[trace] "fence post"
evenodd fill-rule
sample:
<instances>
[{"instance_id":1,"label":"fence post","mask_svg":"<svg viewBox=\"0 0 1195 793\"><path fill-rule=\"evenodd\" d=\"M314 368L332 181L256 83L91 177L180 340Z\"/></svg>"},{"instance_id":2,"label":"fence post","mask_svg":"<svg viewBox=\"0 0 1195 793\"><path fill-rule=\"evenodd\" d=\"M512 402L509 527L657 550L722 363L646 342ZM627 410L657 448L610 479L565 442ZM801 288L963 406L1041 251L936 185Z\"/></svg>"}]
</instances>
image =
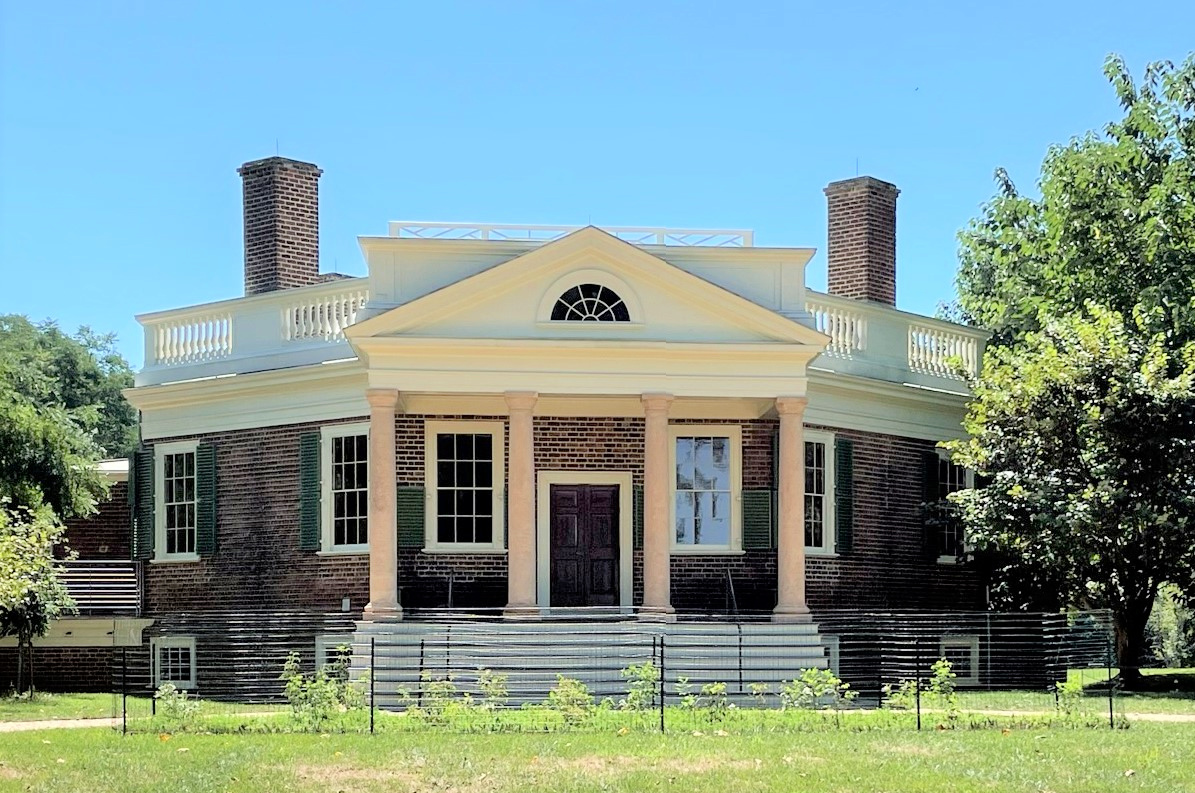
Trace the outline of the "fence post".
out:
<instances>
[{"instance_id":1,"label":"fence post","mask_svg":"<svg viewBox=\"0 0 1195 793\"><path fill-rule=\"evenodd\" d=\"M1112 670L1113 658L1113 644L1110 637L1108 644L1107 651L1107 674L1108 694L1109 722L1111 730L1115 728L1114 711L1114 690Z\"/></svg>"},{"instance_id":2,"label":"fence post","mask_svg":"<svg viewBox=\"0 0 1195 793\"><path fill-rule=\"evenodd\" d=\"M920 636L915 639L915 692L916 714L916 727L919 732L922 728L921 697L921 647Z\"/></svg>"},{"instance_id":3,"label":"fence post","mask_svg":"<svg viewBox=\"0 0 1195 793\"><path fill-rule=\"evenodd\" d=\"M122 654L121 681L121 715L122 723L121 727L122 735L127 735L127 647L122 647Z\"/></svg>"},{"instance_id":4,"label":"fence post","mask_svg":"<svg viewBox=\"0 0 1195 793\"><path fill-rule=\"evenodd\" d=\"M370 734L374 734L375 730L375 708L376 686L375 645L376 637L370 636L370 657L369 666L370 692L369 696L370 702L370 709L369 724Z\"/></svg>"},{"instance_id":5,"label":"fence post","mask_svg":"<svg viewBox=\"0 0 1195 793\"><path fill-rule=\"evenodd\" d=\"M660 634L659 641L660 675L659 692L659 725L661 734L665 733L665 644L664 635Z\"/></svg>"}]
</instances>

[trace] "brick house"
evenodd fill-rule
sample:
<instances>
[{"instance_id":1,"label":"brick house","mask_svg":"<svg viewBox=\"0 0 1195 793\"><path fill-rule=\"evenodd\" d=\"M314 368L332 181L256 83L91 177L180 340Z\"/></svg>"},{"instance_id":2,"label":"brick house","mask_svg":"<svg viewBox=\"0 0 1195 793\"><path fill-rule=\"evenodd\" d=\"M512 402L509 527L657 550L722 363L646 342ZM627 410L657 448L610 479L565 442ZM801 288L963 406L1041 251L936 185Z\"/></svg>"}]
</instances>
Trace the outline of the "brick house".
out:
<instances>
[{"instance_id":1,"label":"brick house","mask_svg":"<svg viewBox=\"0 0 1195 793\"><path fill-rule=\"evenodd\" d=\"M359 238L369 276L351 277L318 271L318 167L276 157L244 164L245 296L137 317L145 329L145 365L127 396L140 412L143 444L132 461L132 557L144 564L143 615L165 632L151 646L152 677L205 687L204 654L219 655L222 614L258 615L258 636L278 629L270 613L317 615L277 639L313 654L341 635L415 635L446 608L501 615L507 624L600 613L664 626L715 614L790 626L819 664L830 642L815 629L818 610L981 608L982 584L964 564L959 532L926 527L922 505L966 484L968 474L939 456L935 443L958 436L968 388L957 366L975 372L986 337L973 329L895 309L895 186L866 176L829 184L828 295L808 290L803 276L814 249L756 247L747 231L530 227L394 222L386 235Z\"/></svg>"}]
</instances>

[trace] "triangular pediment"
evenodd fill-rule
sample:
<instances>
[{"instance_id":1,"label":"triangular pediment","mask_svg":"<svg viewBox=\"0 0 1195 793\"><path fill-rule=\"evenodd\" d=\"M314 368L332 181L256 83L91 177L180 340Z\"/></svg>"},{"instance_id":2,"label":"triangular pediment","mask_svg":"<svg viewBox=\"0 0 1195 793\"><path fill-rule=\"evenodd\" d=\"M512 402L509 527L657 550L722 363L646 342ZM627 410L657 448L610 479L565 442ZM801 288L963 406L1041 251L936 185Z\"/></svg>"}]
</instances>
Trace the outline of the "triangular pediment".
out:
<instances>
[{"instance_id":1,"label":"triangular pediment","mask_svg":"<svg viewBox=\"0 0 1195 793\"><path fill-rule=\"evenodd\" d=\"M634 245L590 226L354 325L345 334L352 340L400 336L438 338L633 341L641 342L778 343L823 348L828 340L821 333L701 278ZM554 321L551 314L558 299L580 284L597 284L618 297L626 308L627 322Z\"/></svg>"}]
</instances>

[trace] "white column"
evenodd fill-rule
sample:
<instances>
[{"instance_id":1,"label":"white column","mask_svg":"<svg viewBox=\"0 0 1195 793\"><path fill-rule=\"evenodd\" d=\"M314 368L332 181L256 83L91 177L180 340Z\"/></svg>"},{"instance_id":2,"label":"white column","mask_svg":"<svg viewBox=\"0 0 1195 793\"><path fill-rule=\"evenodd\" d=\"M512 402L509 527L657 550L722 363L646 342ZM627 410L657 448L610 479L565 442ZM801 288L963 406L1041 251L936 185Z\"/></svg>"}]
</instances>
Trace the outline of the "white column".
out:
<instances>
[{"instance_id":1,"label":"white column","mask_svg":"<svg viewBox=\"0 0 1195 793\"><path fill-rule=\"evenodd\" d=\"M398 393L395 389L369 388L365 393L370 406L370 433L368 467L369 475L368 523L370 547L369 574L370 601L363 610L367 620L400 620L403 612L398 602L396 492L396 449L395 436Z\"/></svg>"},{"instance_id":2,"label":"white column","mask_svg":"<svg viewBox=\"0 0 1195 793\"><path fill-rule=\"evenodd\" d=\"M806 397L781 397L776 400L776 410L779 415L778 508L778 602L773 614L773 621L801 622L810 620L810 615L805 596L806 582L804 540L804 454L803 417L807 402Z\"/></svg>"},{"instance_id":3,"label":"white column","mask_svg":"<svg viewBox=\"0 0 1195 793\"><path fill-rule=\"evenodd\" d=\"M666 616L675 613L670 601L670 523L673 473L669 467L668 426L668 414L673 398L670 394L643 394L642 399L645 412L644 508L643 564L644 576L643 614L650 616Z\"/></svg>"},{"instance_id":4,"label":"white column","mask_svg":"<svg viewBox=\"0 0 1195 793\"><path fill-rule=\"evenodd\" d=\"M514 617L529 616L536 612L535 475L534 462L533 411L538 396L536 392L506 392L505 397L509 412L507 508L508 514L508 602L505 615Z\"/></svg>"}]
</instances>

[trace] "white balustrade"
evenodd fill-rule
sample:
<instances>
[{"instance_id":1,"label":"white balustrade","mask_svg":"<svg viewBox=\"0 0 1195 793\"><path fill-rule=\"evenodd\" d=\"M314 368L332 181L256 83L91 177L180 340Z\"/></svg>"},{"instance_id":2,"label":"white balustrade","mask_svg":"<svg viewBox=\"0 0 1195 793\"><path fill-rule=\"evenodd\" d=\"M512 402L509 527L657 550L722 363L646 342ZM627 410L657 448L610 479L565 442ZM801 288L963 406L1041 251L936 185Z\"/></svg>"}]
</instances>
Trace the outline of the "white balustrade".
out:
<instances>
[{"instance_id":1,"label":"white balustrade","mask_svg":"<svg viewBox=\"0 0 1195 793\"><path fill-rule=\"evenodd\" d=\"M548 242L583 228L579 226L479 224L395 221L388 224L391 237L418 239L445 239ZM705 229L677 229L646 227L603 227L604 231L633 244L696 247L751 247L753 243L753 232L749 230Z\"/></svg>"},{"instance_id":2,"label":"white balustrade","mask_svg":"<svg viewBox=\"0 0 1195 793\"><path fill-rule=\"evenodd\" d=\"M282 309L282 339L287 342L293 342L320 339L331 342L344 340L344 330L356 321L358 314L368 300L368 290L357 288L337 293L310 296L303 300L289 304Z\"/></svg>"},{"instance_id":3,"label":"white balustrade","mask_svg":"<svg viewBox=\"0 0 1195 793\"><path fill-rule=\"evenodd\" d=\"M920 324L910 324L908 331L908 366L911 371L945 378L962 379L966 376L974 376L978 373L979 346L976 338L956 332Z\"/></svg>"},{"instance_id":4,"label":"white balustrade","mask_svg":"<svg viewBox=\"0 0 1195 793\"><path fill-rule=\"evenodd\" d=\"M170 366L210 361L226 357L232 354L231 312L218 312L165 319L152 324L153 342L153 363L157 365Z\"/></svg>"},{"instance_id":5,"label":"white balustrade","mask_svg":"<svg viewBox=\"0 0 1195 793\"><path fill-rule=\"evenodd\" d=\"M846 358L867 349L868 324L866 316L860 311L845 307L822 302L809 301L806 309L811 315L816 329L830 337L831 340L824 354Z\"/></svg>"}]
</instances>

